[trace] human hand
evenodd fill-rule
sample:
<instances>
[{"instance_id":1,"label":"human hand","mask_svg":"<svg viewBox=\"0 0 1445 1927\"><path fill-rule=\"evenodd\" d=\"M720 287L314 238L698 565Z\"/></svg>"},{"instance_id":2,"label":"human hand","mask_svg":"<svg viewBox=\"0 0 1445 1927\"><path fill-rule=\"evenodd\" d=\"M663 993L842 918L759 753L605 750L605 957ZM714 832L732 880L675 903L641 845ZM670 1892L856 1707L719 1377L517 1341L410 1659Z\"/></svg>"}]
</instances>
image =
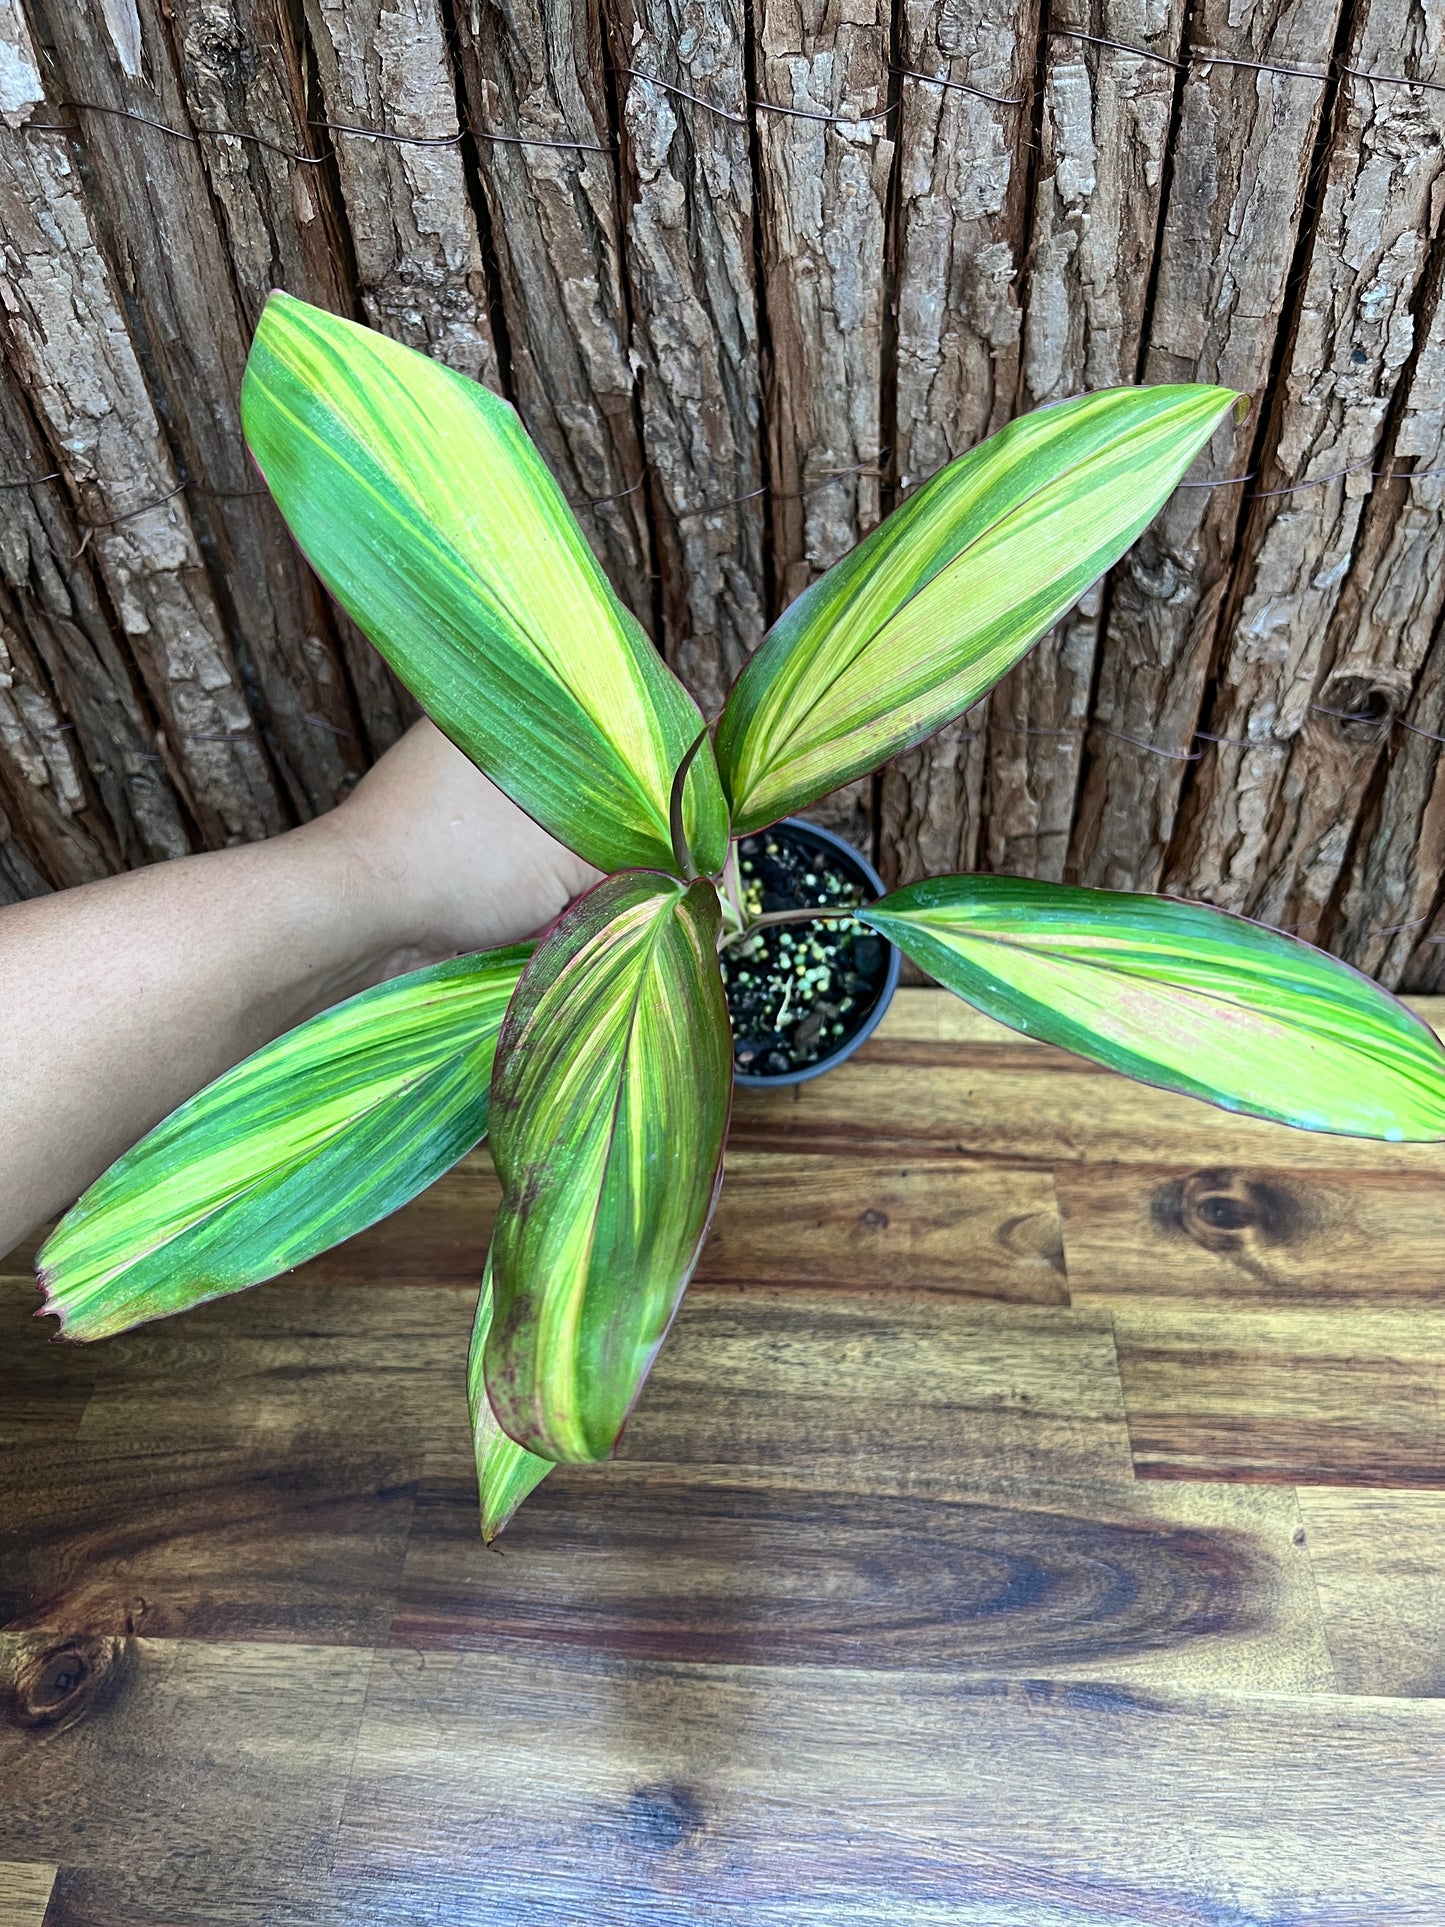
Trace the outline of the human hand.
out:
<instances>
[{"instance_id":1,"label":"human hand","mask_svg":"<svg viewBox=\"0 0 1445 1927\"><path fill-rule=\"evenodd\" d=\"M555 840L484 776L428 719L421 720L382 757L344 804L297 835L329 838L341 846L356 888L375 899L376 928L388 937L374 980L453 955L518 942L544 929L601 874Z\"/></svg>"}]
</instances>

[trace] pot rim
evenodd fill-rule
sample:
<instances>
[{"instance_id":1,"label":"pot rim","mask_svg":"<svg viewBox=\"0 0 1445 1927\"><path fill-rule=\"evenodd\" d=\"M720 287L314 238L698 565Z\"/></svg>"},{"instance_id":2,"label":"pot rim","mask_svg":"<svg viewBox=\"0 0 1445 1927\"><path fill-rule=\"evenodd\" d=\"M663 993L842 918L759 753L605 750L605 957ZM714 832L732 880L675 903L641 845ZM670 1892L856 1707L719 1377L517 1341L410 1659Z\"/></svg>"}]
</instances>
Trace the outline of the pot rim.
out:
<instances>
[{"instance_id":1,"label":"pot rim","mask_svg":"<svg viewBox=\"0 0 1445 1927\"><path fill-rule=\"evenodd\" d=\"M890 1005L901 975L902 955L894 944L875 932L886 946L889 957L882 984L871 1010L856 1033L829 1055L808 1066L776 1074L734 1071L734 1085L755 1089L780 1088L811 1080L842 1064L871 1036ZM886 885L868 857L837 832L798 817L788 817L749 835L764 835L782 829L801 831L848 858L862 873L877 897L886 894Z\"/></svg>"}]
</instances>

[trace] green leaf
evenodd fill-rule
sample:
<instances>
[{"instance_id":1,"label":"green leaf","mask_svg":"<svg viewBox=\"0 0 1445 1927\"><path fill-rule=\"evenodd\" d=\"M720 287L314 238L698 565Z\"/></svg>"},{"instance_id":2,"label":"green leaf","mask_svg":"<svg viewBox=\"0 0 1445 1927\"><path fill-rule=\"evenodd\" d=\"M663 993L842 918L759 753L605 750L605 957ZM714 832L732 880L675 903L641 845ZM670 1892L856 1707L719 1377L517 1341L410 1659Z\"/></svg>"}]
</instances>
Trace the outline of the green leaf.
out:
<instances>
[{"instance_id":1,"label":"green leaf","mask_svg":"<svg viewBox=\"0 0 1445 1927\"><path fill-rule=\"evenodd\" d=\"M911 884L857 913L949 989L1006 1025L1140 1080L1238 1111L1316 1131L1393 1140L1425 1141L1445 1138L1445 1052L1431 1031L1392 996L1344 963L1294 938L1242 918L1178 899L1101 891L994 876L952 876Z\"/></svg>"},{"instance_id":2,"label":"green leaf","mask_svg":"<svg viewBox=\"0 0 1445 1927\"><path fill-rule=\"evenodd\" d=\"M485 1135L493 1057L506 1008L532 948L526 945L451 960L394 979L317 1016L257 1052L184 1104L104 1173L64 1218L39 1254L39 1282L68 1339L94 1340L260 1282L317 1254L390 1213L430 1184Z\"/></svg>"},{"instance_id":3,"label":"green leaf","mask_svg":"<svg viewBox=\"0 0 1445 1927\"><path fill-rule=\"evenodd\" d=\"M450 738L546 829L600 869L673 864L668 802L674 772L703 725L698 710L609 586L560 491L509 405L445 366L370 330L281 294L271 295L256 333L241 393L246 439L278 506L318 574ZM694 762L686 792L686 837L701 872L718 871L726 855L727 817L710 743Z\"/></svg>"},{"instance_id":4,"label":"green leaf","mask_svg":"<svg viewBox=\"0 0 1445 1927\"><path fill-rule=\"evenodd\" d=\"M492 1322L494 1298L491 1259L488 1255L470 1345L468 1364L468 1400L478 1478L483 1538L488 1545L503 1530L525 1498L553 1468L553 1462L535 1455L516 1443L502 1430L486 1395L483 1370L484 1350Z\"/></svg>"},{"instance_id":5,"label":"green leaf","mask_svg":"<svg viewBox=\"0 0 1445 1927\"><path fill-rule=\"evenodd\" d=\"M789 607L735 682L717 730L717 753L738 836L764 827L929 736L980 698L1122 554L1151 520L1237 396L1216 386L1119 388L1025 415L943 470Z\"/></svg>"},{"instance_id":6,"label":"green leaf","mask_svg":"<svg viewBox=\"0 0 1445 1927\"><path fill-rule=\"evenodd\" d=\"M718 1187L732 1085L731 1040L716 948L720 911L716 891L705 879L688 886L656 873L634 872L609 878L580 900L541 946L521 982L500 1042L493 1084L492 1153L505 1191L491 1246L497 1310L485 1354L485 1381L492 1406L505 1431L527 1449L553 1460L594 1461L611 1453L696 1262Z\"/></svg>"}]
</instances>

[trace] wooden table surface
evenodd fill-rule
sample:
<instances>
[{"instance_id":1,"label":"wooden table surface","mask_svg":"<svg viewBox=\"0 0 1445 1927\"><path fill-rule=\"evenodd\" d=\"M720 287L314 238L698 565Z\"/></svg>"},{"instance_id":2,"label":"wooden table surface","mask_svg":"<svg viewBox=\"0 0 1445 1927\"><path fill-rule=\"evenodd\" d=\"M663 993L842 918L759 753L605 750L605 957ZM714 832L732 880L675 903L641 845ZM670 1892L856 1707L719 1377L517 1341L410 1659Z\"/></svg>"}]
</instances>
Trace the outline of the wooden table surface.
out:
<instances>
[{"instance_id":1,"label":"wooden table surface","mask_svg":"<svg viewBox=\"0 0 1445 1927\"><path fill-rule=\"evenodd\" d=\"M0 1927L338 1927L922 1923L932 1927L1442 1927L1445 1893L1445 1149L1312 1138L1143 1090L992 1027L940 992L907 992L856 1063L793 1092L739 1093L718 1227L615 1465L554 1473L490 1554L478 1537L463 1395L466 1341L497 1188L479 1153L402 1214L283 1281L88 1349L47 1344L21 1253L0 1264Z\"/></svg>"}]
</instances>

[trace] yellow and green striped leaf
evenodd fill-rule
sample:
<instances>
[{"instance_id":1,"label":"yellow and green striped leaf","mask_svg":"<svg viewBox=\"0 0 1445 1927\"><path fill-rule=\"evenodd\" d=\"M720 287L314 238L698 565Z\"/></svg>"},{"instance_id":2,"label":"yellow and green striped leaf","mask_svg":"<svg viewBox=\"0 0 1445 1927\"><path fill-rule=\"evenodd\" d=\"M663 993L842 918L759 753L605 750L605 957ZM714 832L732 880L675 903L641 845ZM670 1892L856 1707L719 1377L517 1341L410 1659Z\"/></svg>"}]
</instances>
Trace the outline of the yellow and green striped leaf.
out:
<instances>
[{"instance_id":1,"label":"yellow and green striped leaf","mask_svg":"<svg viewBox=\"0 0 1445 1927\"><path fill-rule=\"evenodd\" d=\"M1425 1141L1445 1138L1445 1052L1431 1031L1392 996L1340 960L1265 926L1191 902L990 876L948 876L896 890L857 914L948 988L1003 1024L1143 1081L1239 1111L1315 1131L1392 1140Z\"/></svg>"},{"instance_id":2,"label":"yellow and green striped leaf","mask_svg":"<svg viewBox=\"0 0 1445 1927\"><path fill-rule=\"evenodd\" d=\"M505 1011L531 950L526 945L450 960L392 980L343 1002L264 1047L177 1109L98 1179L61 1222L39 1254L38 1276L47 1304L68 1339L94 1340L247 1287L301 1263L390 1213L430 1184L480 1139L487 1129L490 1074Z\"/></svg>"},{"instance_id":3,"label":"yellow and green striped leaf","mask_svg":"<svg viewBox=\"0 0 1445 1927\"><path fill-rule=\"evenodd\" d=\"M928 737L982 696L1124 552L1149 523L1237 396L1218 387L1166 386L1114 389L1025 415L943 470L791 605L738 676L717 729L717 753L737 835L763 827Z\"/></svg>"},{"instance_id":4,"label":"yellow and green striped leaf","mask_svg":"<svg viewBox=\"0 0 1445 1927\"><path fill-rule=\"evenodd\" d=\"M499 1045L493 1084L492 1152L504 1193L490 1252L497 1307L485 1351L485 1383L491 1405L506 1433L535 1454L557 1461L601 1460L612 1451L695 1265L717 1190L732 1087L731 1040L716 948L721 915L716 891L706 879L687 885L658 873L632 872L608 878L577 903L539 949L518 990Z\"/></svg>"},{"instance_id":5,"label":"yellow and green striped leaf","mask_svg":"<svg viewBox=\"0 0 1445 1927\"><path fill-rule=\"evenodd\" d=\"M604 871L634 865L673 866L669 805L673 774L703 727L699 711L609 586L563 496L509 404L439 363L371 330L276 293L257 328L242 387L245 438L279 507L318 574L444 731L515 801L561 841ZM705 874L720 869L726 853L727 817L710 742L705 743L687 778L683 817L695 866Z\"/></svg>"},{"instance_id":6,"label":"yellow and green striped leaf","mask_svg":"<svg viewBox=\"0 0 1445 1927\"><path fill-rule=\"evenodd\" d=\"M479 1298L468 1357L468 1401L477 1470L483 1540L489 1545L505 1527L525 1498L552 1469L553 1462L527 1451L504 1433L488 1401L484 1381L484 1352L493 1317L494 1298L491 1260L489 1255Z\"/></svg>"}]
</instances>

